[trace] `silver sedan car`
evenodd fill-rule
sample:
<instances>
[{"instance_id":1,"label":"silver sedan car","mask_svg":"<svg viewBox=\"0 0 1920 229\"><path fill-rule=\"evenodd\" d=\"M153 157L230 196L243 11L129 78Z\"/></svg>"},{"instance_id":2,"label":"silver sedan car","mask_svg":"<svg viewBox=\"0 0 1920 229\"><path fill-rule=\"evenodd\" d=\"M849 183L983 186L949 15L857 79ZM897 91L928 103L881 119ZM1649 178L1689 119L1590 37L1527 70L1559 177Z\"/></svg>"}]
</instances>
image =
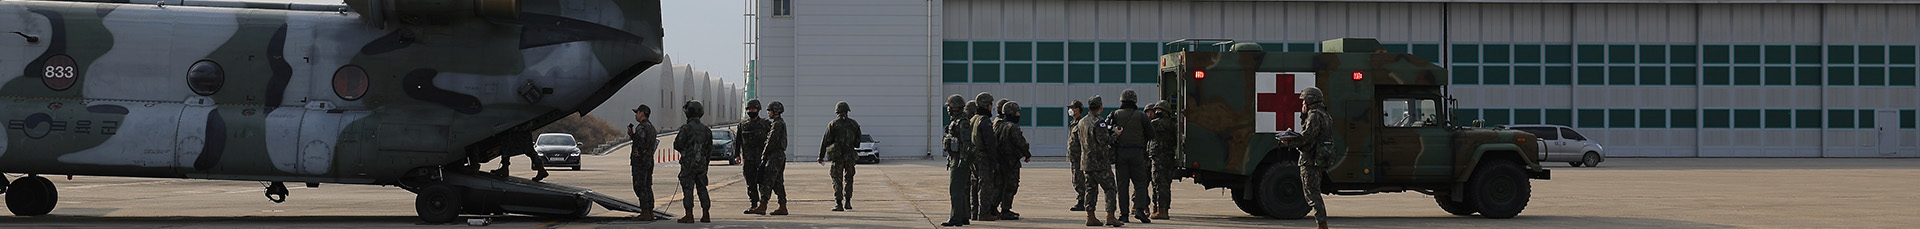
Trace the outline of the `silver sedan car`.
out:
<instances>
[{"instance_id":1,"label":"silver sedan car","mask_svg":"<svg viewBox=\"0 0 1920 229\"><path fill-rule=\"evenodd\" d=\"M1553 125L1504 125L1499 127L1529 132L1538 136L1542 144L1540 162L1566 162L1570 165L1576 167L1582 166L1593 167L1607 158L1604 148L1599 144L1585 137L1567 126Z\"/></svg>"}]
</instances>

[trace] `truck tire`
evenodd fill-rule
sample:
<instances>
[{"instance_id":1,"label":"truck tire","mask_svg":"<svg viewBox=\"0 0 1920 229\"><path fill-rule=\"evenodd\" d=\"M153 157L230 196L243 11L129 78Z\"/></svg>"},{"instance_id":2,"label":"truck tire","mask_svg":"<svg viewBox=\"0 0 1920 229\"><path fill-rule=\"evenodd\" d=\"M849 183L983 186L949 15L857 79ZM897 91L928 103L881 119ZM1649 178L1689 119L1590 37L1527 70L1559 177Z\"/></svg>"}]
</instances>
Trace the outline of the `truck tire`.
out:
<instances>
[{"instance_id":1,"label":"truck tire","mask_svg":"<svg viewBox=\"0 0 1920 229\"><path fill-rule=\"evenodd\" d=\"M1478 211L1475 207L1467 202L1459 202L1451 200L1451 196L1447 195L1434 195L1435 199L1440 208L1450 214L1457 216L1470 216Z\"/></svg>"},{"instance_id":2,"label":"truck tire","mask_svg":"<svg viewBox=\"0 0 1920 229\"><path fill-rule=\"evenodd\" d=\"M1231 194L1231 198L1239 209L1252 216L1265 216L1266 214L1257 200L1250 197L1246 197L1245 193L1254 192L1253 187L1244 187L1242 188L1233 188Z\"/></svg>"},{"instance_id":3,"label":"truck tire","mask_svg":"<svg viewBox=\"0 0 1920 229\"><path fill-rule=\"evenodd\" d=\"M1485 162L1475 171L1468 184L1467 200L1477 209L1483 217L1498 219L1511 218L1518 215L1527 205L1530 197L1530 182L1517 162L1506 160L1493 160Z\"/></svg>"},{"instance_id":4,"label":"truck tire","mask_svg":"<svg viewBox=\"0 0 1920 229\"><path fill-rule=\"evenodd\" d=\"M1300 219L1310 212L1311 208L1306 201L1299 174L1299 168L1294 161L1283 161L1268 165L1257 179L1256 198L1267 217L1275 219Z\"/></svg>"},{"instance_id":5,"label":"truck tire","mask_svg":"<svg viewBox=\"0 0 1920 229\"><path fill-rule=\"evenodd\" d=\"M423 221L433 224L444 224L454 221L462 211L463 202L464 198L458 189L449 185L438 184L434 185L430 185L418 191L415 204L416 211Z\"/></svg>"}]
</instances>

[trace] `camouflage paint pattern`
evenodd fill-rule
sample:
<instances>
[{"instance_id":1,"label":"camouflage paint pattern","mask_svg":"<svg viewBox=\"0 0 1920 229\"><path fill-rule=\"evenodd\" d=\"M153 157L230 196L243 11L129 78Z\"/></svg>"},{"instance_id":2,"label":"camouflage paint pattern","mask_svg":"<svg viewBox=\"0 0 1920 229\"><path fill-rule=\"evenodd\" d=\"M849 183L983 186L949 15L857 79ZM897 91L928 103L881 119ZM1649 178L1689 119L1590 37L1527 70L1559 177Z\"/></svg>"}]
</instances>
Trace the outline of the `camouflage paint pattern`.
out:
<instances>
[{"instance_id":1,"label":"camouflage paint pattern","mask_svg":"<svg viewBox=\"0 0 1920 229\"><path fill-rule=\"evenodd\" d=\"M350 0L348 5L266 4L222 1L109 3L93 1L0 1L0 31L24 33L0 37L0 119L8 120L8 129L0 134L0 172L54 174L372 184L391 184L418 168L491 160L500 141L532 141L497 137L510 130L530 130L570 114L594 108L635 75L661 61L659 1L571 0L522 2L516 18L500 19L466 15L413 17L417 20L372 23L362 17L367 0ZM196 64L211 64L220 77L210 81L189 81L187 77Z\"/></svg>"},{"instance_id":2,"label":"camouflage paint pattern","mask_svg":"<svg viewBox=\"0 0 1920 229\"><path fill-rule=\"evenodd\" d=\"M1314 86L1324 90L1335 133L1333 151L1345 155L1329 169L1327 179L1335 183L1397 182L1402 183L1444 183L1465 181L1476 162L1487 154L1496 153L1521 158L1531 171L1541 171L1536 159L1536 147L1516 147L1531 144L1532 135L1520 131L1467 128L1447 125L1450 110L1446 103L1446 71L1439 66L1409 54L1347 50L1352 52L1267 52L1253 50L1221 52L1182 51L1161 56L1161 91L1169 103L1166 108L1184 118L1179 146L1180 166L1190 169L1250 176L1263 162L1293 160L1295 151L1285 149L1273 138L1275 133L1255 133L1254 118L1256 110L1254 75L1263 72L1315 72ZM1381 98L1434 99L1441 124L1423 127L1385 127ZM1343 39L1344 47L1366 47L1372 39ZM1204 72L1205 77L1196 79L1194 72ZM1362 75L1358 80L1350 77L1356 74Z\"/></svg>"}]
</instances>

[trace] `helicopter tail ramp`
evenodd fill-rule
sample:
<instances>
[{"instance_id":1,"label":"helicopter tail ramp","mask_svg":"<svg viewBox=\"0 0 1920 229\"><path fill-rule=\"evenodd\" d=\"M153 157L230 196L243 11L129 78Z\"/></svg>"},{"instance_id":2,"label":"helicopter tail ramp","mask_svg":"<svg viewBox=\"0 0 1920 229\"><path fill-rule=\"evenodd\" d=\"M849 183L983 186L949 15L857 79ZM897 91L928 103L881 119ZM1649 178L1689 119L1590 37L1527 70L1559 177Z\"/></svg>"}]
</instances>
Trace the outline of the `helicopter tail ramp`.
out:
<instances>
[{"instance_id":1,"label":"helicopter tail ramp","mask_svg":"<svg viewBox=\"0 0 1920 229\"><path fill-rule=\"evenodd\" d=\"M569 186L533 181L529 179L485 173L469 173L447 170L438 181L425 182L416 187L407 187L407 189L426 196L422 191L426 187L438 185L457 187L454 195L461 199L461 213L486 215L505 213L575 218L584 217L591 212L593 203L610 210L639 213L646 210L646 207L587 189ZM673 219L679 215L656 209L654 213L656 219Z\"/></svg>"}]
</instances>

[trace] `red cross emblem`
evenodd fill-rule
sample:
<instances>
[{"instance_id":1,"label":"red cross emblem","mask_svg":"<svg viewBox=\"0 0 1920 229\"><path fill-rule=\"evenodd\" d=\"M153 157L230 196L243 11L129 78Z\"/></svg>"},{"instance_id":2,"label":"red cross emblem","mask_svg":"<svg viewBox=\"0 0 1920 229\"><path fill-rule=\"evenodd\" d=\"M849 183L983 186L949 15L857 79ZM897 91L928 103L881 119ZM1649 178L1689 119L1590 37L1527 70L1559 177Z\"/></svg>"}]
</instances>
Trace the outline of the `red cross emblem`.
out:
<instances>
[{"instance_id":1,"label":"red cross emblem","mask_svg":"<svg viewBox=\"0 0 1920 229\"><path fill-rule=\"evenodd\" d=\"M1256 133L1278 133L1298 126L1303 102L1299 98L1298 92L1302 89L1316 85L1314 73L1255 73Z\"/></svg>"}]
</instances>

